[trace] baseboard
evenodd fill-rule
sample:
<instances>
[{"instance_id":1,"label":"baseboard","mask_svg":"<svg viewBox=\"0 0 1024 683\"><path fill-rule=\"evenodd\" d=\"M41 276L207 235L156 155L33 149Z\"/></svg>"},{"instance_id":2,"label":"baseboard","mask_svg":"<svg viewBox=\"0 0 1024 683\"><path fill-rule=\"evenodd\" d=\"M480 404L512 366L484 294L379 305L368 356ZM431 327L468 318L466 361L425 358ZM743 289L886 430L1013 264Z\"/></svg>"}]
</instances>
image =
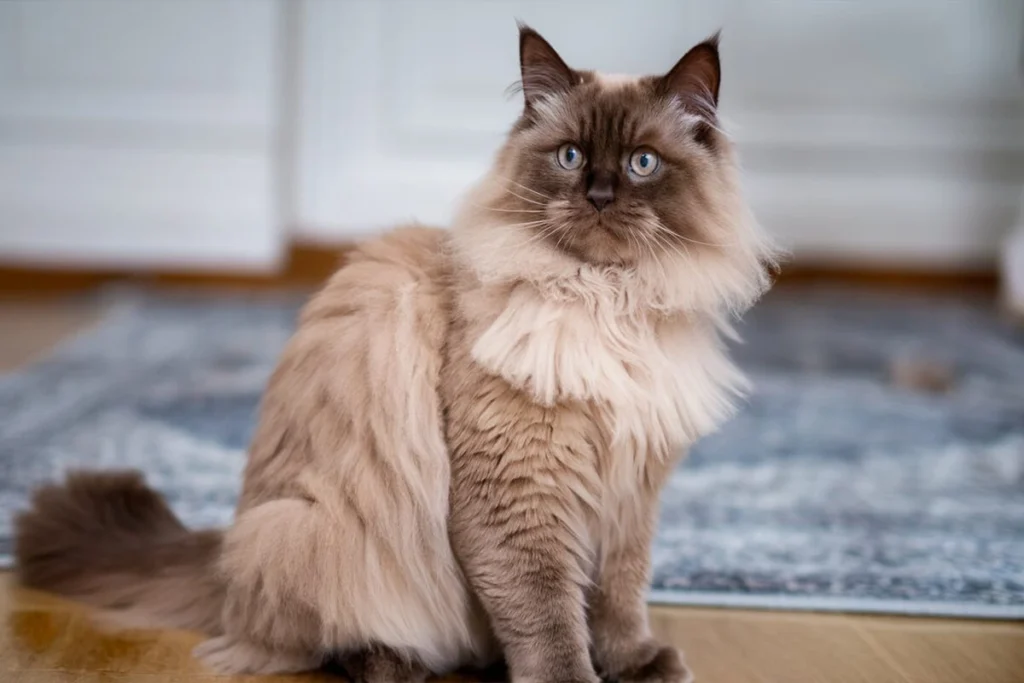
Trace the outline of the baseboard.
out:
<instances>
[{"instance_id":1,"label":"baseboard","mask_svg":"<svg viewBox=\"0 0 1024 683\"><path fill-rule=\"evenodd\" d=\"M46 263L7 265L0 263L0 293L27 295L68 293L91 289L114 282L129 282L161 287L191 287L261 289L307 289L317 287L339 267L350 247L346 245L299 242L290 245L283 267L273 272L237 272L225 270L174 270L91 269ZM884 267L866 260L838 263L798 261L784 265L775 277L778 285L809 285L831 283L855 286L924 290L968 290L996 294L1000 280L996 269L950 270L888 263Z\"/></svg>"},{"instance_id":2,"label":"baseboard","mask_svg":"<svg viewBox=\"0 0 1024 683\"><path fill-rule=\"evenodd\" d=\"M968 291L994 294L999 288L999 276L995 268L961 269L949 269L922 267L918 264L903 265L890 263L883 266L867 261L863 262L851 261L840 264L820 261L797 261L782 267L776 278L776 285L791 285L836 284L877 288L930 291Z\"/></svg>"},{"instance_id":3,"label":"baseboard","mask_svg":"<svg viewBox=\"0 0 1024 683\"><path fill-rule=\"evenodd\" d=\"M338 268L349 248L344 245L330 245L295 243L289 247L282 266L276 270L192 269L178 268L154 269L106 268L99 269L45 262L6 264L0 262L0 293L27 295L38 294L57 294L82 291L117 282L163 287L254 289L307 289L317 287Z\"/></svg>"},{"instance_id":4,"label":"baseboard","mask_svg":"<svg viewBox=\"0 0 1024 683\"><path fill-rule=\"evenodd\" d=\"M1001 270L1001 299L1006 309L1015 316L1024 319L1024 226L1021 226L1008 237L1003 246L1000 262Z\"/></svg>"}]
</instances>

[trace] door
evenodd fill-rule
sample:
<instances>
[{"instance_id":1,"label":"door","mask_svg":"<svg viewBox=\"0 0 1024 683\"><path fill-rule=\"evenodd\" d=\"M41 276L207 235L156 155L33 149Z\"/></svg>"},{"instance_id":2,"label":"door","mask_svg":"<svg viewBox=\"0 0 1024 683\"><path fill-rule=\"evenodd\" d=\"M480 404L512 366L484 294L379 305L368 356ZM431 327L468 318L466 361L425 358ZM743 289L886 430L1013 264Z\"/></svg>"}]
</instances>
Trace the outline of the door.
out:
<instances>
[{"instance_id":1,"label":"door","mask_svg":"<svg viewBox=\"0 0 1024 683\"><path fill-rule=\"evenodd\" d=\"M276 0L6 0L0 3L0 259L64 264L151 266L178 268L266 268L280 257L284 230L279 209L278 145L282 7Z\"/></svg>"}]
</instances>

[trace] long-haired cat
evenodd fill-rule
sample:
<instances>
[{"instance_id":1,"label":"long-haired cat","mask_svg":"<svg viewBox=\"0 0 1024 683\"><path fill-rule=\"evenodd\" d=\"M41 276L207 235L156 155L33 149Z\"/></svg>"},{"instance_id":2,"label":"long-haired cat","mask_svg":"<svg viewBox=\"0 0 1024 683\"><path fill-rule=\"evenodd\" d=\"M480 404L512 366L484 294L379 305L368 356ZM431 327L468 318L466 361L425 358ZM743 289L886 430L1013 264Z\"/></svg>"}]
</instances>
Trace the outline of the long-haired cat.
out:
<instances>
[{"instance_id":1,"label":"long-haired cat","mask_svg":"<svg viewBox=\"0 0 1024 683\"><path fill-rule=\"evenodd\" d=\"M450 231L411 226L363 244L306 307L265 393L234 523L225 531L188 531L136 473L76 473L63 484L41 489L17 523L16 561L22 582L96 604L128 624L198 629L210 635L196 653L218 671L259 673L304 670L336 657L360 681L408 681L504 657L515 683L594 683L601 674L624 682L681 682L690 678L678 651L652 639L644 603L659 490L689 445L721 424L745 382L722 347L731 316L749 307L766 288L773 248L754 223L739 190L732 147L716 121L720 70L716 38L693 47L665 76L630 78L571 69L539 34L522 26L519 45L525 107L485 178L469 193Z\"/></svg>"}]
</instances>

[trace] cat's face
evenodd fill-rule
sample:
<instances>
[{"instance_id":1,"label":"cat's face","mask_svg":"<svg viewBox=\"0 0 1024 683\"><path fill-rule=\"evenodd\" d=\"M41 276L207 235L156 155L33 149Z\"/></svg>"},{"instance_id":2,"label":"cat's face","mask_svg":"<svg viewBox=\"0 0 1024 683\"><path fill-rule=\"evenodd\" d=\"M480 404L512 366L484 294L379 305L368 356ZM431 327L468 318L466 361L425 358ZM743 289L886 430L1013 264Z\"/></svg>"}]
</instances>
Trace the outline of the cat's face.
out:
<instances>
[{"instance_id":1,"label":"cat's face","mask_svg":"<svg viewBox=\"0 0 1024 683\"><path fill-rule=\"evenodd\" d=\"M717 130L715 117L720 75L716 38L690 50L666 76L634 78L614 77L570 69L547 42L531 29L521 28L520 46L525 108L511 133L503 165L508 191L493 209L529 228L540 239L588 263L628 263L665 251L685 252L703 248L714 248L729 240L705 214L720 190L718 167L726 162L728 142Z\"/></svg>"}]
</instances>

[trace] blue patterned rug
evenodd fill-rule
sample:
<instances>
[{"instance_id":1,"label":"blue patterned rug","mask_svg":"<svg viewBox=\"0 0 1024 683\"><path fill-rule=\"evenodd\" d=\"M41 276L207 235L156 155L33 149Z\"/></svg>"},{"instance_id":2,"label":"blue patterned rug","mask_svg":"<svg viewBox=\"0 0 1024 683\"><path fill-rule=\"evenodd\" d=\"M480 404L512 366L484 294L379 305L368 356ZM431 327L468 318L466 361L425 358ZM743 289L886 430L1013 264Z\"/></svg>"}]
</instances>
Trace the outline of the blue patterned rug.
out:
<instances>
[{"instance_id":1,"label":"blue patterned rug","mask_svg":"<svg viewBox=\"0 0 1024 683\"><path fill-rule=\"evenodd\" d=\"M666 492L654 557L654 601L675 603L1024 618L1024 331L1000 322L994 312L977 302L803 290L770 294L740 328L747 342L735 351L758 387L742 412L717 435L702 442L675 474ZM292 327L299 300L142 295L120 300L100 324L34 366L0 379L0 563L10 564L10 516L25 505L30 488L73 466L142 468L186 522L197 527L229 523L260 392ZM903 388L890 381L889 371L895 359L927 359L953 371L952 388L939 394Z\"/></svg>"}]
</instances>

